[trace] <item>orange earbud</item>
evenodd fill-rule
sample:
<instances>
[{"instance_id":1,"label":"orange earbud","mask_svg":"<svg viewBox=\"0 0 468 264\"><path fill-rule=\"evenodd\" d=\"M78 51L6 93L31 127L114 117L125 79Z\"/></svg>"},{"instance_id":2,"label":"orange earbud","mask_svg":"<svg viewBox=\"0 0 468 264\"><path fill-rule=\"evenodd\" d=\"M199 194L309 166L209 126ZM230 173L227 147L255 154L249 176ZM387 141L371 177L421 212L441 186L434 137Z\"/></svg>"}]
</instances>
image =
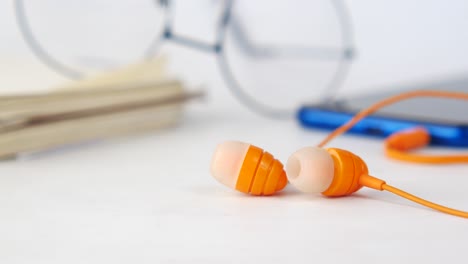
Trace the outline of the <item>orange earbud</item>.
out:
<instances>
[{"instance_id":1,"label":"orange earbud","mask_svg":"<svg viewBox=\"0 0 468 264\"><path fill-rule=\"evenodd\" d=\"M270 195L281 190L286 186L287 182L286 174L281 163L270 154L257 147L244 143L232 141L222 143L218 146L213 157L211 168L212 175L219 181L228 187L233 188L241 192L256 195Z\"/></svg>"},{"instance_id":2,"label":"orange earbud","mask_svg":"<svg viewBox=\"0 0 468 264\"><path fill-rule=\"evenodd\" d=\"M316 147L307 147L297 151L289 158L286 166L288 178L291 184L301 191L309 193L321 193L326 196L334 197L350 195L363 187L369 187L375 189L382 190L382 186L386 182L368 175L368 170L367 166L360 157L348 151L335 148L324 149Z\"/></svg>"}]
</instances>

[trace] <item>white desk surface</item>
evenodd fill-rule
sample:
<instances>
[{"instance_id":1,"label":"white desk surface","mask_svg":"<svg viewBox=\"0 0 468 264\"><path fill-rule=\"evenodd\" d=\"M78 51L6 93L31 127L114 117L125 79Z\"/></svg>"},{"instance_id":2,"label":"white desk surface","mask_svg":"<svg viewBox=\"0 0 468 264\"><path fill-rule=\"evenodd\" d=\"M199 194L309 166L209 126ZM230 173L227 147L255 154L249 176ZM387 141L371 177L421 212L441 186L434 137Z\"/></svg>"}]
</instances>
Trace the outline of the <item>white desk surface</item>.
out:
<instances>
[{"instance_id":1,"label":"white desk surface","mask_svg":"<svg viewBox=\"0 0 468 264\"><path fill-rule=\"evenodd\" d=\"M468 220L432 211L387 193L370 190L362 190L351 197L332 199L302 194L289 187L279 195L271 197L250 197L226 188L214 180L209 173L209 162L215 145L223 140L234 139L252 142L268 150L283 161L298 147L316 143L325 136L324 132L303 130L293 121L279 121L261 118L244 112L215 111L209 107L193 106L178 128L139 137L83 145L31 155L20 160L0 163L0 263L270 263L465 263L468 246ZM466 165L450 166L423 166L390 161L382 155L381 141L350 136L342 136L330 145L354 151L366 160L372 173L399 187L431 200L457 208L468 210L468 178Z\"/></svg>"}]
</instances>

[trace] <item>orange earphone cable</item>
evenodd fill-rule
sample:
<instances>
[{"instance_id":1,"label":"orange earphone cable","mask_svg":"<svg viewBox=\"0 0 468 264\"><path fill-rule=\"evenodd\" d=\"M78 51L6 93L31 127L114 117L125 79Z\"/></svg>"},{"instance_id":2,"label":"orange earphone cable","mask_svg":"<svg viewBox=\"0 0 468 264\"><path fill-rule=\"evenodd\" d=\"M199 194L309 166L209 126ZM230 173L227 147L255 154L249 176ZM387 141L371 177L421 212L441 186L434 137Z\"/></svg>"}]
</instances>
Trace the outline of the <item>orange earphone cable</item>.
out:
<instances>
[{"instance_id":1,"label":"orange earphone cable","mask_svg":"<svg viewBox=\"0 0 468 264\"><path fill-rule=\"evenodd\" d=\"M422 205L451 215L467 218L468 218L468 212L466 212L450 208L437 204L431 202L418 197L408 193L404 191L389 185L386 184L382 185L382 189L404 198L412 201Z\"/></svg>"},{"instance_id":2,"label":"orange earphone cable","mask_svg":"<svg viewBox=\"0 0 468 264\"><path fill-rule=\"evenodd\" d=\"M404 93L388 98L376 103L368 108L361 111L355 115L352 119L335 130L326 137L323 141L318 144L318 147L323 147L333 139L349 130L357 123L367 116L375 112L384 107L400 101L417 97L438 97L455 99L468 100L468 94L456 92L430 91L420 90L422 91L413 91ZM436 204L410 194L392 186L383 183L380 188L369 187L380 190L385 190L404 198L425 206L451 215L468 218L468 212L461 211ZM387 148L387 154L397 158L422 162L431 162L439 163L443 161L454 162L464 162L468 160L468 156L461 155L457 156L441 156L446 160L442 160L440 155L432 157L428 156L422 156L406 154L398 150Z\"/></svg>"}]
</instances>

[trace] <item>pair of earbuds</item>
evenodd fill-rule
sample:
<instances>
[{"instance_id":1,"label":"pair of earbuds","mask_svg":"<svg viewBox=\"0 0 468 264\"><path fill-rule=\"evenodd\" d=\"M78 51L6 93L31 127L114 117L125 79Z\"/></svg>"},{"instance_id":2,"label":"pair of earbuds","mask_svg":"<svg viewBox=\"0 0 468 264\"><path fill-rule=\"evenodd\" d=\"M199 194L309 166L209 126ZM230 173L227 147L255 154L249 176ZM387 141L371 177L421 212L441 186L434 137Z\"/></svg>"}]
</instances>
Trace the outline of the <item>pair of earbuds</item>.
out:
<instances>
[{"instance_id":1,"label":"pair of earbuds","mask_svg":"<svg viewBox=\"0 0 468 264\"><path fill-rule=\"evenodd\" d=\"M211 172L214 178L225 185L241 192L256 195L271 195L283 189L288 181L303 193L321 193L326 196L334 197L348 195L358 190L363 186L381 189L385 182L368 175L367 166L360 157L346 150L334 148L306 147L299 150L290 156L284 169L282 163L277 160L269 153L264 151L260 148L246 143L234 141L228 141L218 145L213 157Z\"/></svg>"},{"instance_id":2,"label":"pair of earbuds","mask_svg":"<svg viewBox=\"0 0 468 264\"><path fill-rule=\"evenodd\" d=\"M383 107L402 100L420 96L435 97L442 97L468 100L468 94L462 93L431 91L415 91L402 94L384 100L360 112L347 123L335 130L316 147L304 147L291 155L284 166L269 153L258 147L245 143L234 141L228 141L218 145L212 158L211 171L213 177L223 184L244 193L255 195L271 195L285 188L288 182L301 191L307 193L319 193L328 197L338 197L350 195L363 187L366 187L381 191L388 191L397 195L433 209L449 214L461 217L468 218L468 212L457 210L427 201L387 184L385 181L369 175L366 163L358 156L347 150L336 148L324 148L324 145L337 136L344 133L363 118ZM430 142L430 134L423 128L416 128L407 131L403 131L390 136L385 142L386 155L396 159L424 163L445 163L468 162L468 155L435 156L410 153L411 150L425 146Z\"/></svg>"}]
</instances>

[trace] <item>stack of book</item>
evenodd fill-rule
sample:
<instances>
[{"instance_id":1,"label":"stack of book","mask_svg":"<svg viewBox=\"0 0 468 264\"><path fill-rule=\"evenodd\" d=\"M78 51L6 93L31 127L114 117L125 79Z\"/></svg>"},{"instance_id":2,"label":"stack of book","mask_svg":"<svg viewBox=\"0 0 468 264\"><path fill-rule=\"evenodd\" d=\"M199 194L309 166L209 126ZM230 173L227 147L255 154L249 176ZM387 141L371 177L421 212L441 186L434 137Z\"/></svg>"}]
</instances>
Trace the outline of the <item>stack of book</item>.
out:
<instances>
[{"instance_id":1,"label":"stack of book","mask_svg":"<svg viewBox=\"0 0 468 264\"><path fill-rule=\"evenodd\" d=\"M190 92L186 91L180 81L164 78L163 63L158 61L149 61L114 71L106 73L65 86L47 93L0 96L0 158L11 158L23 153L33 152L52 148L64 145L98 139L146 132L173 126L179 121L183 109L182 104L192 98L202 96L202 92Z\"/></svg>"}]
</instances>

